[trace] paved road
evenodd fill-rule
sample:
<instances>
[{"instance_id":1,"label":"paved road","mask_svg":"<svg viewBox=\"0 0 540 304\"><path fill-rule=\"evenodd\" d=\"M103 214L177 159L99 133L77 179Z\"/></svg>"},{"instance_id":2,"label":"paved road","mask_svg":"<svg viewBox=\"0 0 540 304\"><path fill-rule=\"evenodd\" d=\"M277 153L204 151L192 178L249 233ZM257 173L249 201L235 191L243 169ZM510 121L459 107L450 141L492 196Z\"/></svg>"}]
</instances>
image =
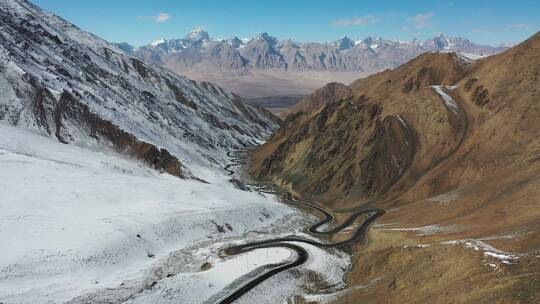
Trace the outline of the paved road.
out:
<instances>
[{"instance_id":1,"label":"paved road","mask_svg":"<svg viewBox=\"0 0 540 304\"><path fill-rule=\"evenodd\" d=\"M296 259L291 262L284 263L245 282L228 294L216 301L216 303L223 304L232 303L239 298L264 281L277 274L286 270L303 264L307 259L309 255L305 249L297 245L288 242L295 242L308 244L322 248L340 247L358 242L367 240L367 230L370 224L386 212L380 208L364 208L355 212L351 215L341 224L331 229L322 231L321 232L320 227L334 221L333 215L322 207L295 199L291 193L280 189L270 183L255 183L254 185L257 191L281 196L288 203L300 205L313 209L321 213L324 216L317 222L308 227L309 232L316 235L333 235L350 226L361 216L367 214L367 218L352 234L350 238L339 242L331 243L321 242L309 239L294 236L278 238L233 246L222 249L223 254L231 256L247 252L255 249L275 247L287 248L296 252ZM237 150L226 153L231 159L230 163L226 165L224 169L230 175L235 175L234 167L245 165L247 156L247 150Z\"/></svg>"}]
</instances>

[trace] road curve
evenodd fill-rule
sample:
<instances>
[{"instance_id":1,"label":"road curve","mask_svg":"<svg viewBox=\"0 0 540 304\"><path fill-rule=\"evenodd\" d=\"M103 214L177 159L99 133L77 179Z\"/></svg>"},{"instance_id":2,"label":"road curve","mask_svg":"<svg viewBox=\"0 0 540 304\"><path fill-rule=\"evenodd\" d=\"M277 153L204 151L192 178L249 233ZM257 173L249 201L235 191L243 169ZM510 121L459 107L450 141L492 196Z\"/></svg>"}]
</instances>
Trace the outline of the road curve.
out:
<instances>
[{"instance_id":1,"label":"road curve","mask_svg":"<svg viewBox=\"0 0 540 304\"><path fill-rule=\"evenodd\" d=\"M308 253L303 247L288 242L296 242L303 243L323 248L340 247L362 241L367 241L367 230L370 224L385 213L384 209L378 208L362 208L351 215L341 224L331 229L322 231L318 229L324 225L334 221L333 215L322 207L295 199L290 192L278 189L274 184L268 183L255 183L254 185L257 191L281 196L284 201L293 204L301 205L315 210L321 213L323 216L320 220L308 227L308 231L312 234L317 235L333 235L350 226L361 216L367 214L367 218L354 232L348 239L333 243L322 242L295 236L284 237L232 246L221 249L221 254L230 256L243 253L259 248L282 247L287 248L295 251L297 256L294 261L280 265L256 277L252 278L225 296L216 301L215 303L224 304L232 303L264 281L277 274L286 270L303 264L308 259ZM235 151L230 151L226 154L232 160L223 168L229 175L234 175L235 171L231 168L246 164L247 150L237 150Z\"/></svg>"},{"instance_id":2,"label":"road curve","mask_svg":"<svg viewBox=\"0 0 540 304\"><path fill-rule=\"evenodd\" d=\"M286 270L303 264L308 258L309 254L303 247L289 243L271 242L272 243L249 246L245 246L234 254L238 254L261 248L287 248L296 252L296 259L290 262L280 265L253 278L238 287L228 294L216 301L216 303L225 304L233 303L236 300L264 281L277 274Z\"/></svg>"}]
</instances>

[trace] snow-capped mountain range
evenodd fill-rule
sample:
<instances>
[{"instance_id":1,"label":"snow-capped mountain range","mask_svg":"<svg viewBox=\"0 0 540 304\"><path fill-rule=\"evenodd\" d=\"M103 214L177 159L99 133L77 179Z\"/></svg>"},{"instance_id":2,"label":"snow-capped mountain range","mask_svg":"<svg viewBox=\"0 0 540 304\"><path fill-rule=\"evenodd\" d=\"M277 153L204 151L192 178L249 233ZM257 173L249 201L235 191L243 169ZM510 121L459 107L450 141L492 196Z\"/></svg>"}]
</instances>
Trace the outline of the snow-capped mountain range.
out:
<instances>
[{"instance_id":1,"label":"snow-capped mountain range","mask_svg":"<svg viewBox=\"0 0 540 304\"><path fill-rule=\"evenodd\" d=\"M434 51L449 51L461 52L479 55L491 55L506 48L476 44L464 38L456 37L448 37L442 34L424 41L416 39L409 41L391 40L378 37L370 37L355 40L345 37L329 43L297 42L289 39L279 40L265 32L252 39L240 39L236 37L228 39L212 39L207 32L199 28L188 33L184 38L167 40L161 39L137 48L126 43L120 43L116 45L129 53L157 64L173 66L177 68L212 67L218 67L224 70L253 69L267 69L329 71L372 71L395 67L425 52Z\"/></svg>"},{"instance_id":2,"label":"snow-capped mountain range","mask_svg":"<svg viewBox=\"0 0 540 304\"><path fill-rule=\"evenodd\" d=\"M191 165L221 165L227 149L249 145L256 139L268 135L277 125L275 118L265 110L244 104L241 98L211 83L198 83L163 68L150 65L133 56L127 55L118 47L82 30L62 19L22 0L1 1L0 6L0 121L26 128L54 137L61 142L94 148L101 147L109 148L141 160L158 169L180 176L186 175L185 168ZM193 47L203 47L208 37L199 38L198 34L186 37Z\"/></svg>"}]
</instances>

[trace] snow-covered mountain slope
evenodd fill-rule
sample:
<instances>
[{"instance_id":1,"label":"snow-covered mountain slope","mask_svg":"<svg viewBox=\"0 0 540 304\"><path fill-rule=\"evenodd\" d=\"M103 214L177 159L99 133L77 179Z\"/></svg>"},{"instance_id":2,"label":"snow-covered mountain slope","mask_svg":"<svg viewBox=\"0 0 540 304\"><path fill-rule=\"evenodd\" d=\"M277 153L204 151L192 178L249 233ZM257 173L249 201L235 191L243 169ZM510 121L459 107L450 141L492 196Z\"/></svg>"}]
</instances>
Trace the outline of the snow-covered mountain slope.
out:
<instances>
[{"instance_id":1,"label":"snow-covered mountain slope","mask_svg":"<svg viewBox=\"0 0 540 304\"><path fill-rule=\"evenodd\" d=\"M168 275L196 273L205 261L204 256L191 255L191 251L221 241L236 239L251 230L263 231L277 220L296 214L293 209L257 194L234 189L222 174L208 174L203 177L209 184L181 179L155 171L113 152L98 152L60 143L48 137L0 123L0 238L3 244L0 259L0 303L62 303L85 293L117 286L132 279L139 288ZM221 284L228 284L237 277L224 278L221 274ZM152 270L152 266L161 268L161 276ZM218 286L209 293L220 291ZM137 293L137 288L133 287L132 293Z\"/></svg>"},{"instance_id":2,"label":"snow-covered mountain slope","mask_svg":"<svg viewBox=\"0 0 540 304\"><path fill-rule=\"evenodd\" d=\"M293 259L288 249L259 250L235 257L220 257L219 249L231 243L301 232L307 222L315 219L277 201L274 196L235 188L222 169L226 162L226 151L259 142L277 127L279 119L263 109L247 105L237 96L209 83L198 83L125 54L121 49L23 0L0 0L0 238L3 242L0 258L0 303L171 303L201 303L226 290L237 279L261 270L262 265ZM343 286L342 278L350 263L346 255L313 248L314 261L308 261L299 271L321 277L332 286ZM274 302L285 302L290 295L304 292L307 281L288 274L287 279L277 277L262 284L264 295L253 293ZM194 43L204 44L204 33L195 33L188 38Z\"/></svg>"},{"instance_id":3,"label":"snow-covered mountain slope","mask_svg":"<svg viewBox=\"0 0 540 304\"><path fill-rule=\"evenodd\" d=\"M10 124L35 130L56 137L59 141L87 147L105 146L142 160L151 166L178 176L186 175L185 166L196 175L195 168L200 166L221 165L227 149L242 147L268 135L277 127L277 119L265 110L244 104L239 97L210 83L197 83L163 68L152 66L128 55L116 46L80 29L60 18L44 11L24 0L0 0L0 120Z\"/></svg>"}]
</instances>

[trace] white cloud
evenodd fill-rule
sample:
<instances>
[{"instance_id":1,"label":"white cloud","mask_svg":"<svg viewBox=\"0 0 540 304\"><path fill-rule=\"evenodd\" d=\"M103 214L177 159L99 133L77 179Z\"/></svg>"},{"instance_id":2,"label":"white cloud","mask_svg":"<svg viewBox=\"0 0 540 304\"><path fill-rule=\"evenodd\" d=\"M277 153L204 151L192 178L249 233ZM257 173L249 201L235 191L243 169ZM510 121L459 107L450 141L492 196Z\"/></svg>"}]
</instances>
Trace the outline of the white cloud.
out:
<instances>
[{"instance_id":1,"label":"white cloud","mask_svg":"<svg viewBox=\"0 0 540 304\"><path fill-rule=\"evenodd\" d=\"M409 18L408 20L414 24L415 28L419 29L423 29L432 27L432 23L430 21L434 14L430 12L426 13L421 13Z\"/></svg>"},{"instance_id":2,"label":"white cloud","mask_svg":"<svg viewBox=\"0 0 540 304\"><path fill-rule=\"evenodd\" d=\"M171 16L169 14L165 13L161 13L156 16L155 15L154 21L160 23L165 22L171 18Z\"/></svg>"},{"instance_id":3,"label":"white cloud","mask_svg":"<svg viewBox=\"0 0 540 304\"><path fill-rule=\"evenodd\" d=\"M157 15L147 16L140 16L136 19L143 20L151 20L157 23L162 23L167 21L171 19L171 15L166 13L164 13L162 12Z\"/></svg>"},{"instance_id":4,"label":"white cloud","mask_svg":"<svg viewBox=\"0 0 540 304\"><path fill-rule=\"evenodd\" d=\"M379 17L372 15L364 15L366 16L355 17L347 19L339 19L333 22L334 26L363 26L371 24L373 24L379 21Z\"/></svg>"}]
</instances>

